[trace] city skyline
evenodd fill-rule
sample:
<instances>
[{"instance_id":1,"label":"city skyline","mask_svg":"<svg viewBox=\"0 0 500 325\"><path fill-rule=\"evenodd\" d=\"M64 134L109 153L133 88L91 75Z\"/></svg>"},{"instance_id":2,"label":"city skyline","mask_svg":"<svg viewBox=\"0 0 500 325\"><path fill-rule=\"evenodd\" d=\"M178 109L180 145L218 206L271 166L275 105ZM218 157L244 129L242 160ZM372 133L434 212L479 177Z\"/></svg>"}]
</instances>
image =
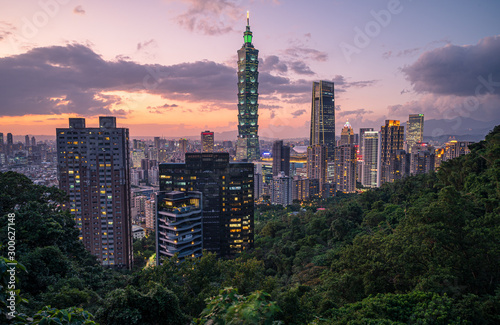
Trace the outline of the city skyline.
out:
<instances>
[{"instance_id":1,"label":"city skyline","mask_svg":"<svg viewBox=\"0 0 500 325\"><path fill-rule=\"evenodd\" d=\"M380 127L385 119L399 119L404 122L409 113L424 113L427 120L445 118L460 124L460 118L470 117L485 121L499 120L498 105L498 55L500 39L496 34L499 24L495 17L500 5L493 1L472 2L467 1L419 2L402 1L350 2L323 3L321 13L304 4L272 2L223 2L181 1L155 2L146 7L129 4L117 6L112 2L105 4L90 0L84 4L54 0L43 3L11 4L0 18L0 77L3 85L0 123L3 133L49 135L58 127L63 127L68 117L85 117L90 124L97 123L98 115L116 115L121 125L130 129L131 136L150 136L162 134L166 137L196 135L209 128L217 133L235 130L237 125L236 64L234 49L241 45L241 33L245 27L245 12L250 9L255 46L260 50L259 136L270 138L308 137L311 82L317 80L334 81L337 93L337 130L348 120L356 127ZM429 69L439 60L446 60L449 64L433 71ZM331 29L318 28L324 21L329 21ZM426 22L426 28L417 28L423 16ZM100 70L107 75L96 79Z\"/></svg>"}]
</instances>

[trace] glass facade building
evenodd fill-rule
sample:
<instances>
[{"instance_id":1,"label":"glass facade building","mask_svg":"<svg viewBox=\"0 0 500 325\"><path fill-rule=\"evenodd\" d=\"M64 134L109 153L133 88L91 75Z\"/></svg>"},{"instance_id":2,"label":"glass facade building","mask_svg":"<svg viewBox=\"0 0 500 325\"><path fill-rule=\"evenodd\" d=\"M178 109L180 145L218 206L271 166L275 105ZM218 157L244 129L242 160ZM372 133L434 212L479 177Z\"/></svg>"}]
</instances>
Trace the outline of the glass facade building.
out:
<instances>
[{"instance_id":1,"label":"glass facade building","mask_svg":"<svg viewBox=\"0 0 500 325\"><path fill-rule=\"evenodd\" d=\"M252 45L252 33L250 29L248 16L247 18L247 25L244 34L244 44L238 52L238 69L237 73L238 79L238 134L236 155L236 159L240 161L247 161L258 160L260 157L260 150L258 132L258 50Z\"/></svg>"},{"instance_id":2,"label":"glass facade building","mask_svg":"<svg viewBox=\"0 0 500 325\"><path fill-rule=\"evenodd\" d=\"M334 88L334 83L325 81L321 81L317 82L313 82L312 93L311 123L310 136L310 146L323 145L328 148L328 160L333 162L335 153L335 111Z\"/></svg>"}]
</instances>

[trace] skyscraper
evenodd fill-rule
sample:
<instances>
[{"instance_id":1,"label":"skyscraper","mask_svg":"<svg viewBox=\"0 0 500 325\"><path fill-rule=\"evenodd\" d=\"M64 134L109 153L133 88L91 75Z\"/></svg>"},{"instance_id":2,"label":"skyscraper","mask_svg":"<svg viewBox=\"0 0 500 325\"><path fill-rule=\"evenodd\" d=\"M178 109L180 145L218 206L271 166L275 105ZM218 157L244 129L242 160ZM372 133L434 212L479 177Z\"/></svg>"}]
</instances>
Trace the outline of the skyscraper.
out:
<instances>
[{"instance_id":1,"label":"skyscraper","mask_svg":"<svg viewBox=\"0 0 500 325\"><path fill-rule=\"evenodd\" d=\"M347 144L336 147L335 156L335 175L336 191L340 191L346 193L351 193L355 192L356 186L356 153L357 149L354 144Z\"/></svg>"},{"instance_id":2,"label":"skyscraper","mask_svg":"<svg viewBox=\"0 0 500 325\"><path fill-rule=\"evenodd\" d=\"M344 126L341 132L341 136L340 145L347 145L354 144L355 142L355 138L353 129L350 123L347 121Z\"/></svg>"},{"instance_id":3,"label":"skyscraper","mask_svg":"<svg viewBox=\"0 0 500 325\"><path fill-rule=\"evenodd\" d=\"M202 151L203 153L207 153L214 152L214 132L208 131L203 131L205 132L201 132L201 137Z\"/></svg>"},{"instance_id":4,"label":"skyscraper","mask_svg":"<svg viewBox=\"0 0 500 325\"><path fill-rule=\"evenodd\" d=\"M325 81L320 81L318 82L313 82L312 93L311 123L310 136L310 145L325 145L328 149L328 160L333 161L335 152L335 112L334 89L334 83Z\"/></svg>"},{"instance_id":5,"label":"skyscraper","mask_svg":"<svg viewBox=\"0 0 500 325\"><path fill-rule=\"evenodd\" d=\"M324 189L324 185L327 179L327 164L328 148L323 145L315 145L313 146L309 146L307 150L307 177L310 179L315 179L319 180L319 192L322 193Z\"/></svg>"},{"instance_id":6,"label":"skyscraper","mask_svg":"<svg viewBox=\"0 0 500 325\"><path fill-rule=\"evenodd\" d=\"M80 238L85 246L103 265L130 268L132 263L132 241L130 207L129 152L129 131L125 128L116 128L116 117L101 117L99 119L99 127L93 128L85 128L85 118L69 118L69 128L60 128L56 129L57 139L58 171L59 187L69 195L69 200L63 207L73 215L80 232Z\"/></svg>"},{"instance_id":7,"label":"skyscraper","mask_svg":"<svg viewBox=\"0 0 500 325\"><path fill-rule=\"evenodd\" d=\"M29 135L26 135L25 138L25 144L26 150L30 145L30 140Z\"/></svg>"},{"instance_id":8,"label":"skyscraper","mask_svg":"<svg viewBox=\"0 0 500 325\"><path fill-rule=\"evenodd\" d=\"M404 138L404 126L401 126L399 120L386 120L384 126L381 126L381 130L380 135L381 139L380 162L380 185L381 185L387 182L393 182L397 179L400 179L404 171L401 170L401 162Z\"/></svg>"},{"instance_id":9,"label":"skyscraper","mask_svg":"<svg viewBox=\"0 0 500 325\"><path fill-rule=\"evenodd\" d=\"M434 147L430 146L426 143L416 143L413 147L409 158L410 162L409 173L411 175L415 175L427 173L435 169L435 152Z\"/></svg>"},{"instance_id":10,"label":"skyscraper","mask_svg":"<svg viewBox=\"0 0 500 325\"><path fill-rule=\"evenodd\" d=\"M283 140L278 140L273 143L272 151L273 163L272 170L274 176L279 176L283 171L287 177L290 175L290 146L283 146Z\"/></svg>"},{"instance_id":11,"label":"skyscraper","mask_svg":"<svg viewBox=\"0 0 500 325\"><path fill-rule=\"evenodd\" d=\"M279 176L274 176L271 185L271 203L273 204L285 206L292 204L293 179L285 174L284 172L280 172Z\"/></svg>"},{"instance_id":12,"label":"skyscraper","mask_svg":"<svg viewBox=\"0 0 500 325\"><path fill-rule=\"evenodd\" d=\"M229 163L229 153L187 153L185 163L174 163L160 164L160 191L200 191L203 196L203 217L202 221L203 233L203 249L216 253L221 256L231 256L253 246L254 212L254 164L245 162Z\"/></svg>"},{"instance_id":13,"label":"skyscraper","mask_svg":"<svg viewBox=\"0 0 500 325\"><path fill-rule=\"evenodd\" d=\"M244 43L242 47L238 52L238 70L237 74L238 78L238 134L236 156L236 160L258 160L260 157L260 152L258 132L258 50L252 45L252 34L249 24L249 17L247 12L247 25L244 34Z\"/></svg>"},{"instance_id":14,"label":"skyscraper","mask_svg":"<svg viewBox=\"0 0 500 325\"><path fill-rule=\"evenodd\" d=\"M183 160L185 159L185 153L187 152L188 148L188 140L184 138L180 138L178 144L179 142L179 145L180 159Z\"/></svg>"},{"instance_id":15,"label":"skyscraper","mask_svg":"<svg viewBox=\"0 0 500 325\"><path fill-rule=\"evenodd\" d=\"M363 186L368 187L374 188L379 186L379 178L380 136L378 131L365 131L362 138L363 145L363 149L362 153L363 157L363 164L361 178L361 182Z\"/></svg>"},{"instance_id":16,"label":"skyscraper","mask_svg":"<svg viewBox=\"0 0 500 325\"><path fill-rule=\"evenodd\" d=\"M406 134L406 138L408 153L411 153L414 145L418 142L423 142L424 117L424 114L410 114L409 119L407 123Z\"/></svg>"}]
</instances>

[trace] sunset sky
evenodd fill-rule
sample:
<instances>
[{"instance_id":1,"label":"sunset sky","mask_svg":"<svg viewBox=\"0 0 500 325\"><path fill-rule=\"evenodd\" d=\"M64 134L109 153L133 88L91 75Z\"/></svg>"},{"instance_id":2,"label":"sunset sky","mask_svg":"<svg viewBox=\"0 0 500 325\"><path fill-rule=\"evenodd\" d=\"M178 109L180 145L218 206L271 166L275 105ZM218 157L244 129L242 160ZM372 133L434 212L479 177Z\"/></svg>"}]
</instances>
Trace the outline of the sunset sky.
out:
<instances>
[{"instance_id":1,"label":"sunset sky","mask_svg":"<svg viewBox=\"0 0 500 325\"><path fill-rule=\"evenodd\" d=\"M217 132L236 131L237 117L236 52L242 45L248 9L254 45L259 51L259 133L261 137L280 138L308 136L310 119L311 85L314 80L335 81L337 136L347 118L356 131L361 127L378 127L388 118L406 121L409 113L424 113L426 119L448 119L469 117L482 121L500 121L500 1L463 0L301 1L271 0L235 1L174 0L124 1L31 0L27 1L2 1L0 7L0 132L18 135L55 135L55 127L68 127L68 117L86 117L88 126L96 126L98 115L114 115L118 117L118 126L130 128L131 137L152 136L177 137L199 135L205 128Z\"/></svg>"}]
</instances>

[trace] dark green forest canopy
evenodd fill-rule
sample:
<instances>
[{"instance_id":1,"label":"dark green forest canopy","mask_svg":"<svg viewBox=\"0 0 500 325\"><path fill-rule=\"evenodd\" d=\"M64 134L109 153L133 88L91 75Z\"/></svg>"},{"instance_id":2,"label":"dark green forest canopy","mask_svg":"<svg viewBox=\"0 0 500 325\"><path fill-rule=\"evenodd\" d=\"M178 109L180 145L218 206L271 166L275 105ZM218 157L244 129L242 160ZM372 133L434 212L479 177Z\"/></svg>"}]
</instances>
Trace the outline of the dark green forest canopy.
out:
<instances>
[{"instance_id":1,"label":"dark green forest canopy","mask_svg":"<svg viewBox=\"0 0 500 325\"><path fill-rule=\"evenodd\" d=\"M28 268L26 273L19 273L21 295L29 300L20 311L32 316L46 305L63 310L73 306L83 308L96 316L95 321L104 324L156 324L194 321L199 324L210 319L212 313L215 320L225 325L229 314L243 324L281 322L288 324L500 324L500 125L482 141L470 146L471 153L443 163L438 172L407 178L358 195L333 198L325 202L310 202L302 207L297 204L289 207L258 207L255 217L255 249L230 260L219 259L210 254L178 264L175 259L167 260L160 267L140 269L130 273L104 269L82 247L71 216L58 208L66 196L58 190L35 185L24 176L13 173L0 173L1 241L6 242L6 213L16 211L18 247L18 259ZM145 251L137 255L143 263L152 246L145 241L133 246ZM217 299L229 292L233 295L227 304L218 304ZM316 212L316 206L324 206L326 210Z\"/></svg>"}]
</instances>

